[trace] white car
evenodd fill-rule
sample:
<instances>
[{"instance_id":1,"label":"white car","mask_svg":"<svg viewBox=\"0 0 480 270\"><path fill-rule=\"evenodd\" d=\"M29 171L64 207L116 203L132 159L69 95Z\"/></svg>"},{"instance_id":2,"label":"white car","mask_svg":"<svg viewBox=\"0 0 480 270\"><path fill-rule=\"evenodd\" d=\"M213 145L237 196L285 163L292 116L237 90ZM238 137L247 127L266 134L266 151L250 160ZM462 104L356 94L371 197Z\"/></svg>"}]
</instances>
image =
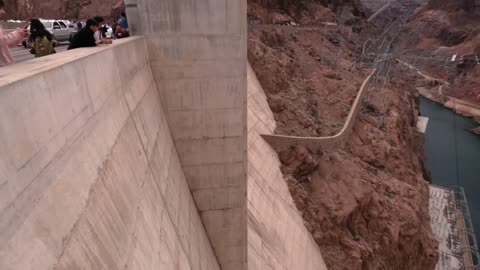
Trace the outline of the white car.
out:
<instances>
[{"instance_id":1,"label":"white car","mask_svg":"<svg viewBox=\"0 0 480 270\"><path fill-rule=\"evenodd\" d=\"M64 23L68 26L69 30L69 40L70 42L73 37L78 31L77 25L70 21L66 20L59 20Z\"/></svg>"},{"instance_id":2,"label":"white car","mask_svg":"<svg viewBox=\"0 0 480 270\"><path fill-rule=\"evenodd\" d=\"M70 39L71 35L71 30L70 28L65 21L59 20L41 20L47 30L48 31L52 34L57 41L67 41Z\"/></svg>"},{"instance_id":3,"label":"white car","mask_svg":"<svg viewBox=\"0 0 480 270\"><path fill-rule=\"evenodd\" d=\"M68 41L70 38L72 34L76 33L75 27L72 23L73 28L71 28L69 24L68 26L68 21L58 20L48 20L40 19L40 20L45 27L47 31L49 31L54 37L57 41ZM30 30L30 26L28 26L27 29Z\"/></svg>"}]
</instances>

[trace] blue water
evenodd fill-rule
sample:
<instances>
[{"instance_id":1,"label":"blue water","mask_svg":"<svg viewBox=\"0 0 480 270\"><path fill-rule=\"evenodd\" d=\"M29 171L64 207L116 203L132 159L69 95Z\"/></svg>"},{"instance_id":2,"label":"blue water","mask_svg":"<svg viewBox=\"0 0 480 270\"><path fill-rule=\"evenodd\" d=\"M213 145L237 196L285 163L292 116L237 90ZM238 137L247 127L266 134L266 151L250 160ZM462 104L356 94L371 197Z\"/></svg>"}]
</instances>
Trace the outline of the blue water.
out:
<instances>
[{"instance_id":1,"label":"blue water","mask_svg":"<svg viewBox=\"0 0 480 270\"><path fill-rule=\"evenodd\" d=\"M480 241L480 136L474 134L468 130L477 126L473 120L456 114L442 106L428 100L422 98L420 102L420 109L422 116L430 117L425 136L426 166L431 174L433 184L447 187L456 186L460 186L464 187L467 198L478 244Z\"/></svg>"}]
</instances>

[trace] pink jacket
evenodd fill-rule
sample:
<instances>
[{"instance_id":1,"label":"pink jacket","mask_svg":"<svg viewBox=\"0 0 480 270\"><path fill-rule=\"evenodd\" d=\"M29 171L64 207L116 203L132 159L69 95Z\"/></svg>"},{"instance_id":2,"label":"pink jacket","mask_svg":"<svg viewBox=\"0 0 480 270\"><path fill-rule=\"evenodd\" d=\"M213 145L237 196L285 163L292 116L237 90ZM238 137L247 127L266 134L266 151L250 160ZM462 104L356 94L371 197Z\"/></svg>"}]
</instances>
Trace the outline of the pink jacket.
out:
<instances>
[{"instance_id":1,"label":"pink jacket","mask_svg":"<svg viewBox=\"0 0 480 270\"><path fill-rule=\"evenodd\" d=\"M21 31L15 31L7 34L0 26L0 66L5 66L13 63L14 61L13 57L9 49L9 47L18 45L22 40L23 39L23 35Z\"/></svg>"}]
</instances>

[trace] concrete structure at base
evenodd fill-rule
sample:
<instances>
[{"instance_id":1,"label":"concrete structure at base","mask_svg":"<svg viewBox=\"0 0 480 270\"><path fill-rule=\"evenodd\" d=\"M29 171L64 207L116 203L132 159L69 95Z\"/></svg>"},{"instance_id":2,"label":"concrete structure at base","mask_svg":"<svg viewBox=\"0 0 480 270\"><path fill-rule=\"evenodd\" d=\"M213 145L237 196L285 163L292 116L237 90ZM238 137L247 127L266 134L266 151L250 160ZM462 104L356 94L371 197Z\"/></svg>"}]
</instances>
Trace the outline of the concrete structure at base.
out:
<instances>
[{"instance_id":1,"label":"concrete structure at base","mask_svg":"<svg viewBox=\"0 0 480 270\"><path fill-rule=\"evenodd\" d=\"M460 240L460 233L457 224L456 210L455 203L455 199L452 191L448 189L435 186L430 186L429 209L431 220L432 230L439 244L439 259L435 269L438 270L456 270L465 269L462 254L463 245Z\"/></svg>"},{"instance_id":2,"label":"concrete structure at base","mask_svg":"<svg viewBox=\"0 0 480 270\"><path fill-rule=\"evenodd\" d=\"M132 24L142 36L117 41L111 46L74 50L36 59L0 69L0 219L0 270L94 269L203 269L295 269L318 270L326 269L318 247L306 229L281 174L277 155L259 134L272 134L275 124L261 88L246 60L246 1L214 0L180 0L142 1L127 3L128 13L134 18Z\"/></svg>"},{"instance_id":3,"label":"concrete structure at base","mask_svg":"<svg viewBox=\"0 0 480 270\"><path fill-rule=\"evenodd\" d=\"M469 209L465 193L462 187L447 188L438 186L430 185L429 211L430 211L432 229L435 237L439 243L439 260L436 266L436 270L454 270L458 269L469 270L479 269L480 265L478 261L480 257Z\"/></svg>"}]
</instances>

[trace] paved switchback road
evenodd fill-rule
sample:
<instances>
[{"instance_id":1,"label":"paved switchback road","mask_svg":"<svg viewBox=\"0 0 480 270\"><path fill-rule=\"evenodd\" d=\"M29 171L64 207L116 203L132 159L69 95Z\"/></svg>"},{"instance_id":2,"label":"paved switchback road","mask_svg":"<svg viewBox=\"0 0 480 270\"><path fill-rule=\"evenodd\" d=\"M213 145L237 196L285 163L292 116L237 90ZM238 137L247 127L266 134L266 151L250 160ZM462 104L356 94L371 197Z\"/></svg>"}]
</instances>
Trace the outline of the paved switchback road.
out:
<instances>
[{"instance_id":1,"label":"paved switchback road","mask_svg":"<svg viewBox=\"0 0 480 270\"><path fill-rule=\"evenodd\" d=\"M34 59L34 55L29 52L31 50L23 47L16 47L10 49L14 58L16 63L22 62L27 60ZM67 50L68 46L67 47L68 43L60 43L55 49L57 53Z\"/></svg>"}]
</instances>

